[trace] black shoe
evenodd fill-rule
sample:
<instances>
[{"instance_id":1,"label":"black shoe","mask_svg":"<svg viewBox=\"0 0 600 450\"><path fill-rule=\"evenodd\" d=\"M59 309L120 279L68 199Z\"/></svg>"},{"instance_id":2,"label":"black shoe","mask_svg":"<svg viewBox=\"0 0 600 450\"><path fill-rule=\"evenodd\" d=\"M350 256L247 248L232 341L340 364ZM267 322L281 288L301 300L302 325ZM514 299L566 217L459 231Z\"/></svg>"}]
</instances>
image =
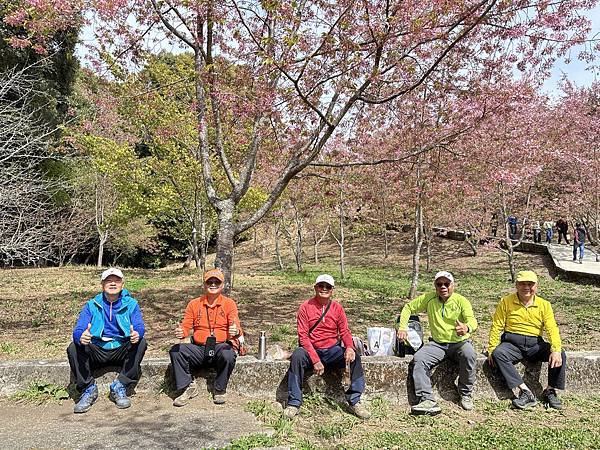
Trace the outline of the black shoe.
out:
<instances>
[{"instance_id":1,"label":"black shoe","mask_svg":"<svg viewBox=\"0 0 600 450\"><path fill-rule=\"evenodd\" d=\"M521 390L520 394L519 394L518 398L512 400L513 406L518 409L528 409L536 406L537 402L535 397L533 393L529 390Z\"/></svg>"},{"instance_id":2,"label":"black shoe","mask_svg":"<svg viewBox=\"0 0 600 450\"><path fill-rule=\"evenodd\" d=\"M551 408L559 410L563 409L562 403L558 397L555 390L550 388L544 390L542 395L543 403L546 408Z\"/></svg>"}]
</instances>

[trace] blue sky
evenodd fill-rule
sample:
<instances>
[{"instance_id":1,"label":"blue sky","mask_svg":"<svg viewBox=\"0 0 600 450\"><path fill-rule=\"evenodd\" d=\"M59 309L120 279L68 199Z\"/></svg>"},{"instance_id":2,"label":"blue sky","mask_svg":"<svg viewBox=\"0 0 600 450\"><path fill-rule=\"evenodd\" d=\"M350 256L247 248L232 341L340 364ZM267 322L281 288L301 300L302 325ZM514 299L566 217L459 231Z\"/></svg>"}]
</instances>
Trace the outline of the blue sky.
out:
<instances>
[{"instance_id":1,"label":"blue sky","mask_svg":"<svg viewBox=\"0 0 600 450\"><path fill-rule=\"evenodd\" d=\"M596 79L600 80L600 73L594 73L586 70L587 64L577 59L577 49L572 49L572 59L569 64L565 64L564 61L557 61L552 71L552 75L544 84L544 90L551 94L558 91L558 84L561 78L564 74L579 87L590 86L592 82ZM600 40L600 3L586 15L592 22L592 31L590 36Z\"/></svg>"}]
</instances>

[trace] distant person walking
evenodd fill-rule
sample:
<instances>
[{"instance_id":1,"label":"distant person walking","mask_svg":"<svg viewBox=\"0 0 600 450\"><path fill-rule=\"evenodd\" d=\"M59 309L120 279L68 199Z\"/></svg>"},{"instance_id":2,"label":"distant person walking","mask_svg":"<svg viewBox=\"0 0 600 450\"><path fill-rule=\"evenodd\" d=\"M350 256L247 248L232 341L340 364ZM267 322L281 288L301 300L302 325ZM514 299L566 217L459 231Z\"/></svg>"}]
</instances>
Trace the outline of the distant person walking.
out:
<instances>
[{"instance_id":1,"label":"distant person walking","mask_svg":"<svg viewBox=\"0 0 600 450\"><path fill-rule=\"evenodd\" d=\"M541 243L541 228L540 223L538 220L534 220L532 223L533 239L534 243Z\"/></svg>"},{"instance_id":2,"label":"distant person walking","mask_svg":"<svg viewBox=\"0 0 600 450\"><path fill-rule=\"evenodd\" d=\"M516 216L512 215L510 215L507 220L510 228L510 238L515 238L517 233L517 226L518 220Z\"/></svg>"},{"instance_id":3,"label":"distant person walking","mask_svg":"<svg viewBox=\"0 0 600 450\"><path fill-rule=\"evenodd\" d=\"M545 220L543 224L543 228L545 231L546 238L545 243L547 244L551 244L552 239L553 235L553 222L549 220Z\"/></svg>"},{"instance_id":4,"label":"distant person walking","mask_svg":"<svg viewBox=\"0 0 600 450\"><path fill-rule=\"evenodd\" d=\"M558 243L561 244L562 238L563 236L565 241L565 242L568 246L569 243L567 235L568 228L568 224L566 220L565 220L561 218L556 222L556 226L558 231Z\"/></svg>"},{"instance_id":5,"label":"distant person walking","mask_svg":"<svg viewBox=\"0 0 600 450\"><path fill-rule=\"evenodd\" d=\"M497 213L493 213L490 223L491 228L491 232L494 237L498 236L497 235L498 223L498 218Z\"/></svg>"},{"instance_id":6,"label":"distant person walking","mask_svg":"<svg viewBox=\"0 0 600 450\"><path fill-rule=\"evenodd\" d=\"M577 261L577 253L579 250L579 258L578 262L581 264L583 263L584 251L585 240L586 236L586 232L584 228L580 223L576 223L576 227L574 232L573 247L573 261Z\"/></svg>"}]
</instances>

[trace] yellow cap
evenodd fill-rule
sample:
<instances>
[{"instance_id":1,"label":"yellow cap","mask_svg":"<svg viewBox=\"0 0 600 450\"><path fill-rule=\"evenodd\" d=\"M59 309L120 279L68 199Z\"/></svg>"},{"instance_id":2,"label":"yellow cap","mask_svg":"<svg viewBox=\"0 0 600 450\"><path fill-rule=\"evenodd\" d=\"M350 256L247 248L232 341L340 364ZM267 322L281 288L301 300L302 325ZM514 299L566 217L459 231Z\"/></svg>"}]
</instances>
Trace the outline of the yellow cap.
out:
<instances>
[{"instance_id":1,"label":"yellow cap","mask_svg":"<svg viewBox=\"0 0 600 450\"><path fill-rule=\"evenodd\" d=\"M518 272L516 279L517 282L532 282L537 283L538 281L537 275L533 271L525 270L527 271L522 271Z\"/></svg>"}]
</instances>

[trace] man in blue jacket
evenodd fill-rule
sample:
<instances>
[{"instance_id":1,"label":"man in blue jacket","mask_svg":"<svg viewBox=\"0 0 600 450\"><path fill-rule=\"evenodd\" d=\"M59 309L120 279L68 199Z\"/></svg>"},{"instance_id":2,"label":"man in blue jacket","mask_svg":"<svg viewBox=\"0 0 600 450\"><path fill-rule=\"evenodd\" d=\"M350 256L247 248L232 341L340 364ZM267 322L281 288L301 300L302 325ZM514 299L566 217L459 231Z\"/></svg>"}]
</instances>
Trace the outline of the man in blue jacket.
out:
<instances>
[{"instance_id":1,"label":"man in blue jacket","mask_svg":"<svg viewBox=\"0 0 600 450\"><path fill-rule=\"evenodd\" d=\"M147 347L144 337L145 328L140 308L137 302L124 287L124 277L122 271L116 268L109 268L102 273L101 278L102 292L85 303L73 331L73 341L67 349L68 358L77 389L82 394L74 409L75 413L86 413L98 397L98 388L90 369L119 364L123 368L110 386L110 399L115 402L118 408L127 408L131 406L131 402L126 393L127 386L136 384L140 376L140 364Z\"/></svg>"}]
</instances>

